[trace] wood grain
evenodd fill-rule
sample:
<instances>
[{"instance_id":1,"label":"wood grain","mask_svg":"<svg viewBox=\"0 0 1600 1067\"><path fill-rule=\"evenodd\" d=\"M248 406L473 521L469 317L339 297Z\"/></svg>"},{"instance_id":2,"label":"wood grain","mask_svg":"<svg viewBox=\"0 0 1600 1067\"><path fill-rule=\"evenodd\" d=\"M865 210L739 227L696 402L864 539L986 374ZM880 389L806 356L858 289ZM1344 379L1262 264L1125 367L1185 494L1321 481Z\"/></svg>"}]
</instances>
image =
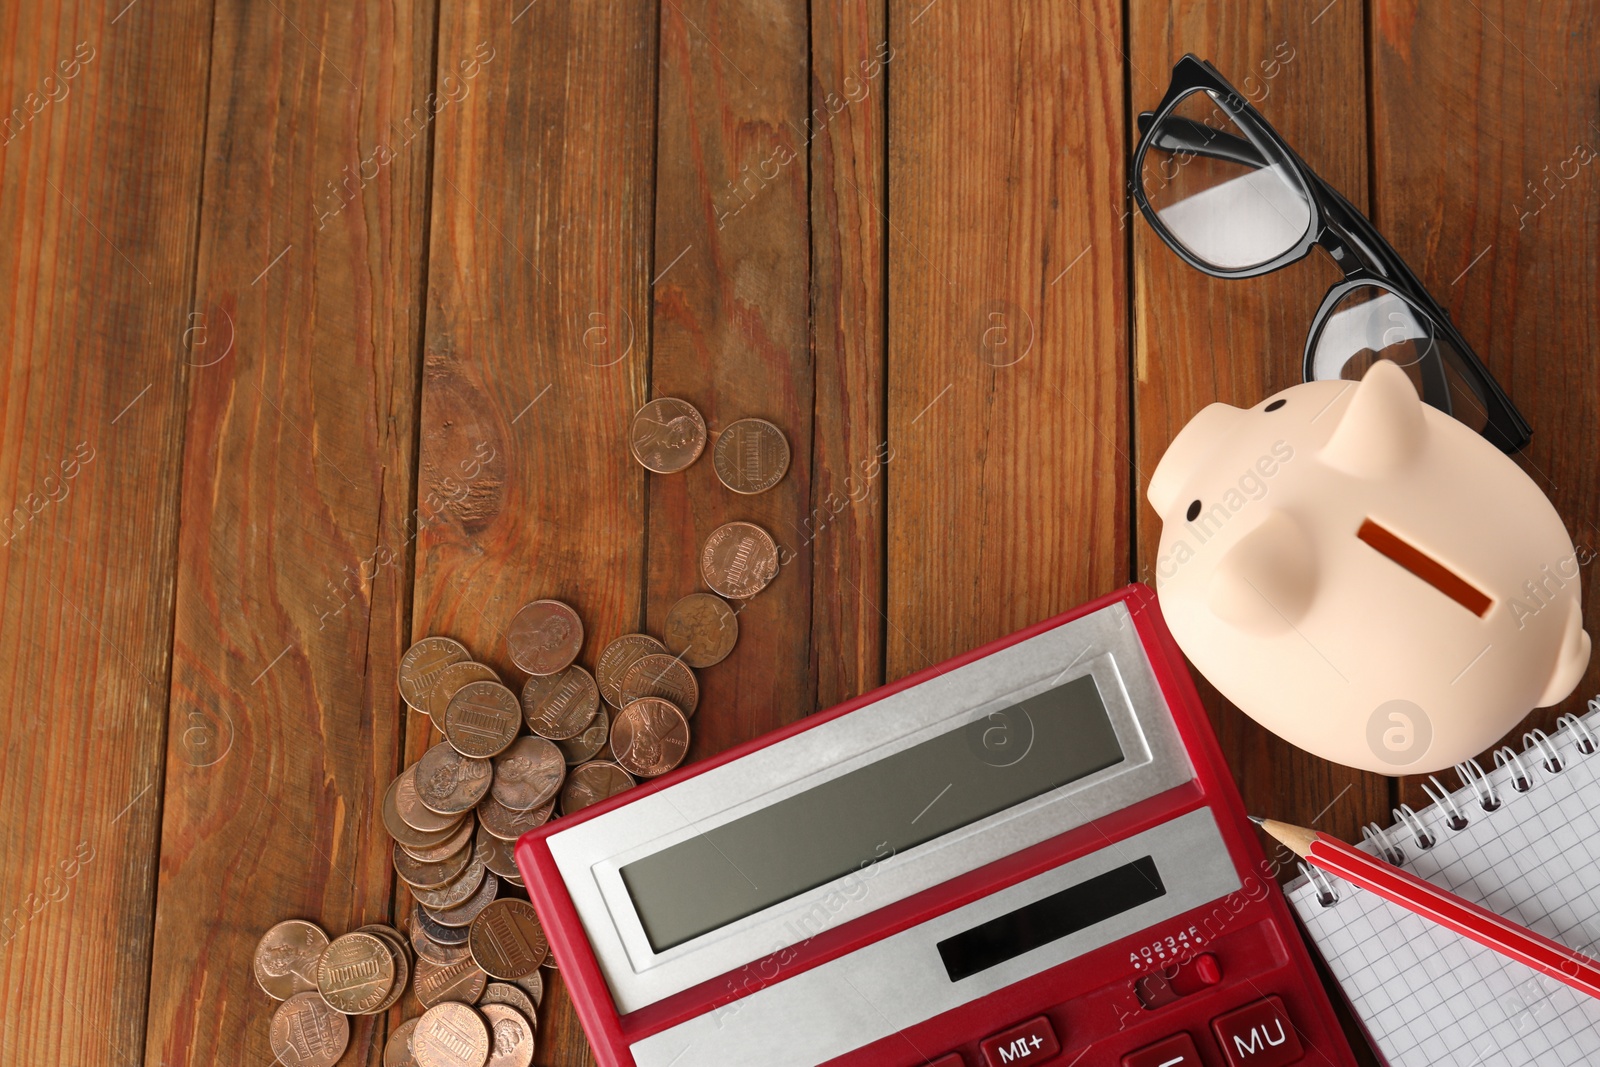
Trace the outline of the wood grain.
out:
<instances>
[{"instance_id":1,"label":"wood grain","mask_svg":"<svg viewBox=\"0 0 1600 1067\"><path fill-rule=\"evenodd\" d=\"M809 667L813 555L804 549L805 521L811 507L813 376L809 334L809 256L806 111L812 96L805 76L809 35L805 7L743 0L664 0L661 23L651 395L682 397L702 411L714 438L727 424L744 417L766 418L787 434L793 458L788 473L774 489L744 497L721 486L708 453L683 473L649 480L648 623L655 632L676 599L705 587L698 556L709 533L730 520L754 521L780 544L781 571L767 588L741 606L739 645L725 661L699 673L702 700L693 722L692 759L707 756L815 710L815 678Z\"/></svg>"},{"instance_id":2,"label":"wood grain","mask_svg":"<svg viewBox=\"0 0 1600 1067\"><path fill-rule=\"evenodd\" d=\"M0 8L0 367L0 692L5 754L0 786L0 995L8 1006L0 1023L0 1063L138 1064L142 1052L159 835L161 754L167 697L183 407L183 342L191 281L210 14L206 4L181 3L118 13L120 5L69 3Z\"/></svg>"},{"instance_id":3,"label":"wood grain","mask_svg":"<svg viewBox=\"0 0 1600 1067\"><path fill-rule=\"evenodd\" d=\"M1600 608L1591 561L1600 545L1600 456L1590 442L1600 421L1600 369L1594 358L1600 330L1586 304L1600 283L1595 247L1600 223L1600 114L1592 90L1600 68L1592 43L1600 12L1593 4L1482 2L1447 20L1434 18L1413 3L1376 3L1372 55L1376 219L1386 235L1450 312L1458 327L1532 425L1533 437L1518 462L1553 501L1580 552L1586 627L1593 636ZM1600 686L1600 659L1595 658L1573 694L1555 707L1535 710L1505 741L1516 749L1528 728L1552 729L1559 713L1580 711ZM1418 808L1428 802L1417 778L1403 782L1403 798ZM1479 761L1492 767L1491 752Z\"/></svg>"},{"instance_id":4,"label":"wood grain","mask_svg":"<svg viewBox=\"0 0 1600 1067\"><path fill-rule=\"evenodd\" d=\"M436 125L418 500L429 519L418 538L413 635L453 635L517 687L524 677L509 664L502 635L512 614L528 600L554 596L574 606L587 628L581 662L590 667L609 639L638 629L642 621L645 534L644 473L627 452L627 427L645 398L648 366L656 15L653 3L483 5L447 0L441 7L438 54L444 72L486 43L494 54L470 83L471 95L442 112ZM537 1062L543 1065L593 1062L559 979L549 971L540 1015ZM426 746L426 723L413 714L407 756L415 760Z\"/></svg>"},{"instance_id":5,"label":"wood grain","mask_svg":"<svg viewBox=\"0 0 1600 1067\"><path fill-rule=\"evenodd\" d=\"M1215 280L1186 265L1156 237L1130 200L1134 271L1138 575L1145 582L1156 583L1161 520L1143 496L1150 476L1170 440L1196 412L1212 402L1251 406L1271 393L1301 381L1301 350L1313 314L1338 272L1320 251L1276 274L1248 280ZM1361 7L1353 4L1321 6L1254 1L1246 5L1134 4L1130 36L1133 114L1156 107L1166 90L1172 65L1187 51L1210 60L1250 100L1315 170L1360 207L1366 201L1367 172ZM1248 808L1353 839L1365 821L1389 822L1390 786L1386 777L1345 769L1299 750L1269 733L1228 703L1196 673L1195 677ZM1296 869L1286 862L1284 878Z\"/></svg>"},{"instance_id":6,"label":"wood grain","mask_svg":"<svg viewBox=\"0 0 1600 1067\"><path fill-rule=\"evenodd\" d=\"M336 15L323 5L287 0L262 5L223 1L216 9L195 301L210 332L190 371L171 706L146 1060L169 1065L272 1061L268 1035L275 1003L249 984L253 944L270 925L290 916L313 919L334 936L388 915L392 870L377 803L399 760L402 721L394 680L407 635L409 528L427 165L427 134L410 135L402 120L431 90L434 14L430 4L359 4ZM380 1062L382 1034L371 1018L352 1019L350 1062Z\"/></svg>"},{"instance_id":7,"label":"wood grain","mask_svg":"<svg viewBox=\"0 0 1600 1067\"><path fill-rule=\"evenodd\" d=\"M888 417L890 446L886 676L900 677L1120 586L1130 572L1125 242L1117 227L1126 152L1120 5L1106 2L1064 5L937 3L892 4L889 121L889 316Z\"/></svg>"},{"instance_id":8,"label":"wood grain","mask_svg":"<svg viewBox=\"0 0 1600 1067\"><path fill-rule=\"evenodd\" d=\"M887 36L884 0L812 3L809 136L812 323L814 399L811 507L796 548L812 555L811 669L815 677L817 707L827 708L883 682L883 619L875 605L881 603L884 577L885 491L890 469L885 408L886 104L889 69L882 62Z\"/></svg>"}]
</instances>

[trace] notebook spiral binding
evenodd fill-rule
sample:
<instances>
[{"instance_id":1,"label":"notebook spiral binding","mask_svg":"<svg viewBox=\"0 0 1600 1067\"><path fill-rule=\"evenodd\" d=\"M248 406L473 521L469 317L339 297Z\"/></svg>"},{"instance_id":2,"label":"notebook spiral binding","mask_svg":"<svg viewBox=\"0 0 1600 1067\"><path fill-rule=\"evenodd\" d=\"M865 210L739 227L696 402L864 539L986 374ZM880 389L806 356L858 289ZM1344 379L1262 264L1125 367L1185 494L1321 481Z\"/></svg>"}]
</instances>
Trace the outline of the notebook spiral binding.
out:
<instances>
[{"instance_id":1,"label":"notebook spiral binding","mask_svg":"<svg viewBox=\"0 0 1600 1067\"><path fill-rule=\"evenodd\" d=\"M1509 768L1511 790L1521 794L1530 791L1534 783L1529 766L1551 774L1560 774L1565 766L1556 746L1561 737L1572 737L1576 751L1586 758L1600 752L1600 739L1585 720L1570 712L1558 717L1555 739L1539 728L1524 733L1521 752L1506 744L1494 752L1495 769ZM1505 798L1475 758L1456 764L1454 769L1460 785L1453 792L1434 774L1421 784L1433 810L1449 830L1459 832L1469 826L1473 807L1492 813L1503 804ZM1373 821L1362 828L1363 841L1388 862L1399 865L1407 861L1401 838L1408 835L1416 848L1426 852L1438 842L1428 831L1419 813L1406 803L1393 810L1393 823L1385 829ZM1340 897L1329 878L1318 868L1300 862L1299 869L1313 887L1321 907L1331 907ZM1600 713L1600 695L1587 701L1589 714Z\"/></svg>"}]
</instances>

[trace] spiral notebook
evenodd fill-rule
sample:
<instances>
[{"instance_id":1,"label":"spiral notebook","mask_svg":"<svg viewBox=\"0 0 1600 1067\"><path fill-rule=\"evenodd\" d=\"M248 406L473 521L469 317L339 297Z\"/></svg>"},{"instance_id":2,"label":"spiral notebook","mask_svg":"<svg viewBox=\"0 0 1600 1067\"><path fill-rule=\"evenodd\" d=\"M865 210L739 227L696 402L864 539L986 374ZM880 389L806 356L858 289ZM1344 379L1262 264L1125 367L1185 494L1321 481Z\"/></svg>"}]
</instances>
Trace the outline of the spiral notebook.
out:
<instances>
[{"instance_id":1,"label":"spiral notebook","mask_svg":"<svg viewBox=\"0 0 1600 1067\"><path fill-rule=\"evenodd\" d=\"M1593 999L1333 876L1302 868L1307 873L1285 888L1290 900L1373 1043L1390 1067L1504 1067L1600 1064L1600 999ZM1419 812L1403 805L1390 828L1367 827L1361 848L1579 951L1600 957L1600 702L1598 697L1583 717L1564 716L1554 734L1528 733L1521 750L1501 748L1487 772L1475 761L1457 766L1453 792L1435 775L1426 787L1433 803Z\"/></svg>"}]
</instances>

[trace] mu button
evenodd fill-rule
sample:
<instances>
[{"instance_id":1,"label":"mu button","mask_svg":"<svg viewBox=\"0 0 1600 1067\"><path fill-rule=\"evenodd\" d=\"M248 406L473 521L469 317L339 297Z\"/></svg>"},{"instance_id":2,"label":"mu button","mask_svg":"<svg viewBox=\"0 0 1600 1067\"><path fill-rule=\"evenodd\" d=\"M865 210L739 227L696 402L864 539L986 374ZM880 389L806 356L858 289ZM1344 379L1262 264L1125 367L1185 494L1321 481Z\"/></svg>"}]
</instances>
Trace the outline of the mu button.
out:
<instances>
[{"instance_id":1,"label":"mu button","mask_svg":"<svg viewBox=\"0 0 1600 1067\"><path fill-rule=\"evenodd\" d=\"M1049 1060L1060 1052L1060 1047L1052 1026L1046 1017L1041 1016L987 1038L980 1045L988 1067L1031 1067Z\"/></svg>"},{"instance_id":2,"label":"mu button","mask_svg":"<svg viewBox=\"0 0 1600 1067\"><path fill-rule=\"evenodd\" d=\"M1304 1052L1282 1002L1277 996L1270 996L1213 1019L1211 1024L1217 1040L1222 1047L1229 1067L1282 1067L1300 1060Z\"/></svg>"}]
</instances>

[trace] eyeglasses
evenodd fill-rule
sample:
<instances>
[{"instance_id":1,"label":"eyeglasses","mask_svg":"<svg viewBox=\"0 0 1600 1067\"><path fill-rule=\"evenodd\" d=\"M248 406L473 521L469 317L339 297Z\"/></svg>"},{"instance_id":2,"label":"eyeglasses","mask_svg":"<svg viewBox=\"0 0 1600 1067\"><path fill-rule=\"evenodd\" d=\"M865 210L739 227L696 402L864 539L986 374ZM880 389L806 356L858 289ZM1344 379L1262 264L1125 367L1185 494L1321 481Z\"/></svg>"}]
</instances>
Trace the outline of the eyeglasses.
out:
<instances>
[{"instance_id":1,"label":"eyeglasses","mask_svg":"<svg viewBox=\"0 0 1600 1067\"><path fill-rule=\"evenodd\" d=\"M1140 139L1133 162L1133 194L1141 211L1159 237L1191 266L1215 277L1246 278L1277 270L1305 257L1313 246L1321 247L1343 271L1344 279L1330 288L1311 323L1304 349L1304 380L1360 379L1376 359L1390 359L1405 369L1425 402L1474 428L1506 452L1515 452L1528 442L1531 429L1435 299L1371 222L1305 164L1263 117L1212 65L1190 54L1176 64L1167 93L1156 111L1139 114Z\"/></svg>"}]
</instances>

